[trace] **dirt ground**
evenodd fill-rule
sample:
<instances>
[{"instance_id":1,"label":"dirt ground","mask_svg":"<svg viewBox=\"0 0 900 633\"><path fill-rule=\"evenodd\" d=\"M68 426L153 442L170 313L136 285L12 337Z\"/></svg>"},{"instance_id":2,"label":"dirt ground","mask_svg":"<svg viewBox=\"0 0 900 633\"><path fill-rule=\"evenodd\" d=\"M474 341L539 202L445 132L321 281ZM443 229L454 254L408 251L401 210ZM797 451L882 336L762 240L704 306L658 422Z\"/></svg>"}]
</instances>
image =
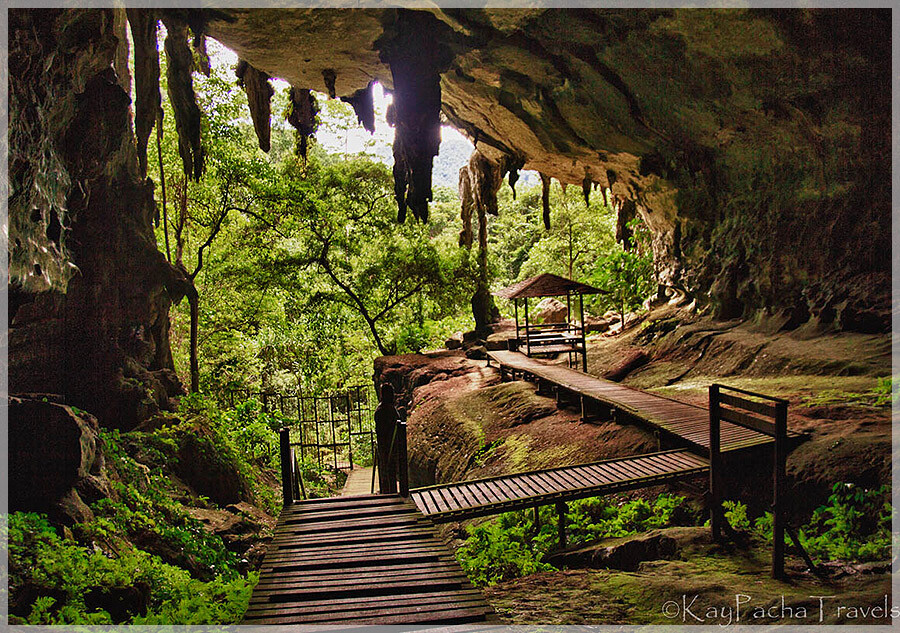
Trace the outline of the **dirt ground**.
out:
<instances>
[{"instance_id":1,"label":"dirt ground","mask_svg":"<svg viewBox=\"0 0 900 633\"><path fill-rule=\"evenodd\" d=\"M861 624L891 624L883 613L890 613L890 575L877 567L864 565L845 568L824 582L808 572L800 560L787 559L787 581L774 581L769 574L768 547L755 542L742 550L713 545L707 528L670 528L657 532L679 541L679 549L673 556L642 562L635 571L581 568L535 574L486 588L483 592L505 624L686 624L690 625Z\"/></svg>"}]
</instances>

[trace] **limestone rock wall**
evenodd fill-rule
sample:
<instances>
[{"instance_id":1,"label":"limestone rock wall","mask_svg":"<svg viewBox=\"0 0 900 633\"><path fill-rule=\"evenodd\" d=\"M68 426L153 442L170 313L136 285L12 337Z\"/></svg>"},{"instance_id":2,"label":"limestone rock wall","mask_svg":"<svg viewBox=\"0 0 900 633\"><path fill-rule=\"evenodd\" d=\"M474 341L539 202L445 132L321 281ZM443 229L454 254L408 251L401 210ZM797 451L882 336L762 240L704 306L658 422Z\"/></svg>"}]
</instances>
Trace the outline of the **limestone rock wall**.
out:
<instances>
[{"instance_id":1,"label":"limestone rock wall","mask_svg":"<svg viewBox=\"0 0 900 633\"><path fill-rule=\"evenodd\" d=\"M114 10L9 10L10 185L9 392L61 393L67 403L92 412L104 426L127 428L174 404L169 398L182 390L174 373L168 339L168 311L177 274L156 247L151 221L155 211L152 182L141 179L131 125L130 99L113 67L120 44Z\"/></svg>"}]
</instances>

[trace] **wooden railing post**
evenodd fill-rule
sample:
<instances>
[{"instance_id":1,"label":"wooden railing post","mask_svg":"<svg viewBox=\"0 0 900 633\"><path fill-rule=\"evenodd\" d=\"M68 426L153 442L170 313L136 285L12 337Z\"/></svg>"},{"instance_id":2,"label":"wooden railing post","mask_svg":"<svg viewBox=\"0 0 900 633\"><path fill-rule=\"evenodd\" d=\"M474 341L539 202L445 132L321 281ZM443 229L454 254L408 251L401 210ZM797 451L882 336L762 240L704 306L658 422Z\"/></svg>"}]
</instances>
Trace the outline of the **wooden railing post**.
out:
<instances>
[{"instance_id":1,"label":"wooden railing post","mask_svg":"<svg viewBox=\"0 0 900 633\"><path fill-rule=\"evenodd\" d=\"M525 330L526 348L526 356L530 356L530 341L529 324L528 301L527 296L524 300L525 314L525 325L524 332Z\"/></svg>"},{"instance_id":2,"label":"wooden railing post","mask_svg":"<svg viewBox=\"0 0 900 633\"><path fill-rule=\"evenodd\" d=\"M723 516L722 512L720 435L719 402L719 385L714 384L709 386L709 408L710 434L709 455L710 470L709 495L710 519L713 541L721 542L722 532L722 522Z\"/></svg>"},{"instance_id":3,"label":"wooden railing post","mask_svg":"<svg viewBox=\"0 0 900 633\"><path fill-rule=\"evenodd\" d=\"M279 433L281 471L282 479L283 505L288 506L293 502L292 485L292 470L290 440L289 429L284 426Z\"/></svg>"},{"instance_id":4,"label":"wooden railing post","mask_svg":"<svg viewBox=\"0 0 900 633\"><path fill-rule=\"evenodd\" d=\"M520 336L520 331L518 317L518 299L513 299L514 306L514 310L516 326L516 342L518 343ZM509 351L515 351L511 347Z\"/></svg>"},{"instance_id":5,"label":"wooden railing post","mask_svg":"<svg viewBox=\"0 0 900 633\"><path fill-rule=\"evenodd\" d=\"M583 293L579 295L580 299L579 306L580 310L581 332L582 371L587 374L586 344L586 325L584 316Z\"/></svg>"},{"instance_id":6,"label":"wooden railing post","mask_svg":"<svg viewBox=\"0 0 900 633\"><path fill-rule=\"evenodd\" d=\"M565 502L560 501L556 503L556 508L558 516L558 540L560 549L564 549L566 546L566 514L567 506Z\"/></svg>"},{"instance_id":7,"label":"wooden railing post","mask_svg":"<svg viewBox=\"0 0 900 633\"><path fill-rule=\"evenodd\" d=\"M290 452L290 457L292 468L291 472L292 494L292 499L301 499L305 497L305 493L302 497L300 488L302 484L299 466L297 462L297 458L295 450L291 447Z\"/></svg>"},{"instance_id":8,"label":"wooden railing post","mask_svg":"<svg viewBox=\"0 0 900 633\"><path fill-rule=\"evenodd\" d=\"M786 471L787 437L787 402L777 402L775 420L775 448L773 464L773 549L772 574L774 578L779 579L784 577L784 539L785 533L784 502Z\"/></svg>"},{"instance_id":9,"label":"wooden railing post","mask_svg":"<svg viewBox=\"0 0 900 633\"><path fill-rule=\"evenodd\" d=\"M408 461L407 442L407 426L405 422L397 421L397 459L399 494L403 497L409 497Z\"/></svg>"}]
</instances>

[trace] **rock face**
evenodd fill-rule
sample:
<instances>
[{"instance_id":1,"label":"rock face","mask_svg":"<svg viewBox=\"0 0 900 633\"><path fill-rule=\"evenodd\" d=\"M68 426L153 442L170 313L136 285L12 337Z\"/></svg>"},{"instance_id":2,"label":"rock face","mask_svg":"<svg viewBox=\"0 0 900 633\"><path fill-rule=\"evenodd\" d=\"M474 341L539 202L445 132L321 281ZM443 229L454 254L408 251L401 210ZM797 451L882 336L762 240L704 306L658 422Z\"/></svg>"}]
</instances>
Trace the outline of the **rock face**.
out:
<instances>
[{"instance_id":1,"label":"rock face","mask_svg":"<svg viewBox=\"0 0 900 633\"><path fill-rule=\"evenodd\" d=\"M173 370L168 338L168 309L176 293L177 272L157 249L151 223L155 212L152 183L141 179L130 119L130 99L111 65L125 37L115 31L114 10L26 10L10 12L10 274L9 391L62 393L68 403L93 412L104 426L127 428L170 406L170 397L182 391Z\"/></svg>"}]
</instances>

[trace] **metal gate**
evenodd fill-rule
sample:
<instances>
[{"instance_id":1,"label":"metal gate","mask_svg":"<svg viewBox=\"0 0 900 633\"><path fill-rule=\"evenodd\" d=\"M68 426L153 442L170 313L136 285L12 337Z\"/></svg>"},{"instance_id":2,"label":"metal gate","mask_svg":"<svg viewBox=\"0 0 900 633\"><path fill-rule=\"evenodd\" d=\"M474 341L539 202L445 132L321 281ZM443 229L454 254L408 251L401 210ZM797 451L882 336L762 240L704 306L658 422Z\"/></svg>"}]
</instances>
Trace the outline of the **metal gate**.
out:
<instances>
[{"instance_id":1,"label":"metal gate","mask_svg":"<svg viewBox=\"0 0 900 633\"><path fill-rule=\"evenodd\" d=\"M322 468L328 467L337 470L350 470L356 465L372 465L374 450L374 412L377 402L373 386L355 385L326 394L315 395L289 394L239 389L228 391L229 403L233 406L238 399L256 398L267 413L280 413L283 417L283 422L290 432L290 444L302 461L312 461Z\"/></svg>"}]
</instances>

